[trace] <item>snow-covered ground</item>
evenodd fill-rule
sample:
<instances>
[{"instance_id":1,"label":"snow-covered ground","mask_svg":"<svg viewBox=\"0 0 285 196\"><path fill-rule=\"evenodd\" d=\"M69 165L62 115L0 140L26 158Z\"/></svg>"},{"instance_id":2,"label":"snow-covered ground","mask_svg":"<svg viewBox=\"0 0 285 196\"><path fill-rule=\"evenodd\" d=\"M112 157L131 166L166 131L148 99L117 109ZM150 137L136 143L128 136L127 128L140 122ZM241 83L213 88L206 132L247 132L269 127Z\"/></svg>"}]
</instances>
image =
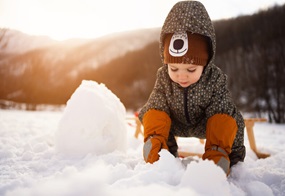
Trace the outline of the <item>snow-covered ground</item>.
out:
<instances>
[{"instance_id":1,"label":"snow-covered ground","mask_svg":"<svg viewBox=\"0 0 285 196\"><path fill-rule=\"evenodd\" d=\"M172 157L167 151L161 151L159 161L153 164L147 164L143 161L142 154L143 139L141 135L137 140L134 136L136 123L132 120L125 120L127 115L133 115L126 112L119 100L105 87L89 81L84 81L72 96L64 111L41 111L33 112L13 110L0 110L0 195L13 196L58 196L98 195L102 196L121 195L134 195L143 196L153 194L166 196L181 195L285 195L285 125L280 125L265 123L256 123L254 129L257 147L261 151L272 155L267 159L257 159L254 153L250 150L247 137L245 139L247 150L247 155L244 163L236 165L232 170L231 175L227 178L221 169L209 161L203 161L197 158L186 167L181 164L181 159ZM196 152L203 152L203 146L196 138L183 139L177 139L181 147Z\"/></svg>"}]
</instances>

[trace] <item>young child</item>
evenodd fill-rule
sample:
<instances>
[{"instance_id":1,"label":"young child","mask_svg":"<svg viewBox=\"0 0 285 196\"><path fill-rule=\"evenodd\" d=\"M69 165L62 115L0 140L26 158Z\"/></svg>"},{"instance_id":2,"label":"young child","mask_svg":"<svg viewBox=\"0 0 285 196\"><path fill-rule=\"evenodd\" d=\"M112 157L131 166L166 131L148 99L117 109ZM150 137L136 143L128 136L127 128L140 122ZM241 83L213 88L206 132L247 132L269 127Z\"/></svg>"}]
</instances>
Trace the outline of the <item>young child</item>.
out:
<instances>
[{"instance_id":1,"label":"young child","mask_svg":"<svg viewBox=\"0 0 285 196\"><path fill-rule=\"evenodd\" d=\"M176 157L178 156L175 136L184 137L189 137L206 138L205 151L202 158L212 160L225 171L228 176L231 167L239 161L243 161L245 156L244 137L244 124L243 117L237 109L231 98L229 90L227 88L227 77L214 63L215 51L216 45L215 34L212 22L204 6L200 2L194 1L183 1L175 4L168 15L161 30L160 39L160 52L163 65L157 72L157 79L153 90L148 100L139 113L139 117L144 127L144 158L146 162L153 163L159 159L159 151L162 149L167 149Z\"/></svg>"}]
</instances>

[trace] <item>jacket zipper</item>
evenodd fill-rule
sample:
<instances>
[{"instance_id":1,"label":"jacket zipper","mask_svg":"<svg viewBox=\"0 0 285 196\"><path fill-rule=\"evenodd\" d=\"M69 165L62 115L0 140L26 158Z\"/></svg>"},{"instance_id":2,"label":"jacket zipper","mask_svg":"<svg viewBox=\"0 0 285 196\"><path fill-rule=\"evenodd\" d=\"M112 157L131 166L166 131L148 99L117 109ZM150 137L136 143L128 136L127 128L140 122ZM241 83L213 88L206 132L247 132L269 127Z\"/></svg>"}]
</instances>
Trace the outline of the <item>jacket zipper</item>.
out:
<instances>
[{"instance_id":1,"label":"jacket zipper","mask_svg":"<svg viewBox=\"0 0 285 196\"><path fill-rule=\"evenodd\" d=\"M190 122L190 120L188 108L188 95L187 97L188 93L188 88L185 88L184 91L184 110L186 119L189 124Z\"/></svg>"}]
</instances>

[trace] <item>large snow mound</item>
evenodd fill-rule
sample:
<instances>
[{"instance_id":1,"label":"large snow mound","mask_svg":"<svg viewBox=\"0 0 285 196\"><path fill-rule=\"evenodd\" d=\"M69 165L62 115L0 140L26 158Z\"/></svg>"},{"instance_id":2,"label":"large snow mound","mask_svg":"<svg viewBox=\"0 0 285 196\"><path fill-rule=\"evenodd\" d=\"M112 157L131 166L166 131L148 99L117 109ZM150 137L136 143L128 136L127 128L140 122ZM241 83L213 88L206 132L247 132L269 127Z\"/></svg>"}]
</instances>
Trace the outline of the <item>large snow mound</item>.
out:
<instances>
[{"instance_id":1,"label":"large snow mound","mask_svg":"<svg viewBox=\"0 0 285 196\"><path fill-rule=\"evenodd\" d=\"M117 96L110 91L104 84L99 84L93 81L89 81L83 80L80 86L77 88L68 101L62 117L59 123L58 129L55 134L55 143L56 151L59 153L69 157L82 157L90 153L98 155L112 152L115 150L125 150L126 142L127 138L125 118L126 114L126 109Z\"/></svg>"}]
</instances>

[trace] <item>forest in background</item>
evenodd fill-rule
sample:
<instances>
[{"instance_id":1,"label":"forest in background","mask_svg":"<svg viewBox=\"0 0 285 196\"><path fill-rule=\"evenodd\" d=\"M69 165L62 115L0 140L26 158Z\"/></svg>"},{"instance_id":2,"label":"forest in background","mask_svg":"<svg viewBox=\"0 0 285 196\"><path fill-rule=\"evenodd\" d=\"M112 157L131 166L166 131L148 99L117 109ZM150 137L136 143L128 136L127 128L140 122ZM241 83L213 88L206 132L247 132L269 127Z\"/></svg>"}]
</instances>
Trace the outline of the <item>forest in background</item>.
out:
<instances>
[{"instance_id":1,"label":"forest in background","mask_svg":"<svg viewBox=\"0 0 285 196\"><path fill-rule=\"evenodd\" d=\"M260 115L266 113L270 122L274 121L278 123L285 123L285 34L285 24L282 20L285 16L285 5L278 7L274 7L267 11L260 12L251 16L244 16L229 20L215 22L217 41L217 53L216 64L228 74L229 87L235 100L242 111L255 112Z\"/></svg>"},{"instance_id":2,"label":"forest in background","mask_svg":"<svg viewBox=\"0 0 285 196\"><path fill-rule=\"evenodd\" d=\"M137 110L146 102L154 84L157 70L161 65L158 46L159 28L156 34L150 34L158 37L141 48L132 50L103 62L98 66L93 66L94 62L98 62L98 58L102 56L99 49L101 45L105 47L113 44L117 41L113 39L101 41L97 40L83 43L79 46L67 47L48 47L32 50L24 54L16 55L0 53L0 99L26 103L30 109L36 109L37 104L65 104L82 80L93 80L104 84L117 95L128 109ZM285 5L274 7L268 10L260 12L250 16L243 16L226 20L215 21L214 25L216 30L217 50L215 63L228 75L228 83L234 100L242 112L255 113L257 116L267 114L270 122L285 123L285 89L284 85L285 63L285 23L281 21L285 16ZM126 44L133 44L128 39L128 33L119 40L125 40ZM94 49L94 45L99 47Z\"/></svg>"}]
</instances>

